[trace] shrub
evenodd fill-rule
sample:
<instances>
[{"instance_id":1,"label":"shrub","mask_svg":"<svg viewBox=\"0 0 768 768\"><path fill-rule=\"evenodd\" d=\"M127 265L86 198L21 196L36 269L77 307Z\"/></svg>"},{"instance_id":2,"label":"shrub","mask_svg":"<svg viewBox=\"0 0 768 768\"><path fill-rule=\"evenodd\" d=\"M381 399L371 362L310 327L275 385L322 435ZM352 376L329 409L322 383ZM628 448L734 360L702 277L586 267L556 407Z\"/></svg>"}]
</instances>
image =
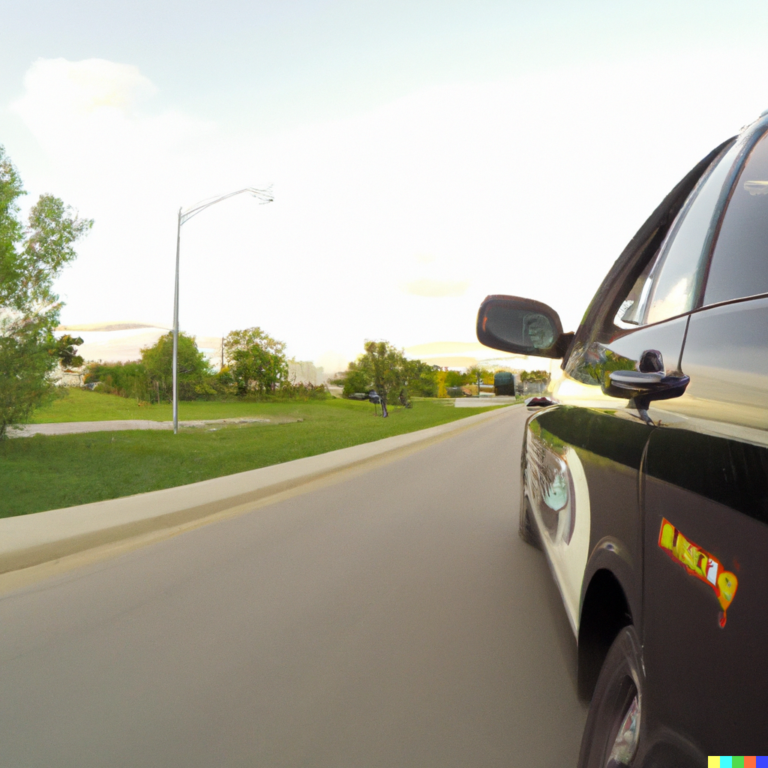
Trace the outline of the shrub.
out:
<instances>
[{"instance_id":1,"label":"shrub","mask_svg":"<svg viewBox=\"0 0 768 768\"><path fill-rule=\"evenodd\" d=\"M84 385L95 385L94 390L100 392L134 398L146 401L150 400L152 396L146 371L142 362L137 361L129 362L105 363L97 362L89 363L84 378Z\"/></svg>"}]
</instances>

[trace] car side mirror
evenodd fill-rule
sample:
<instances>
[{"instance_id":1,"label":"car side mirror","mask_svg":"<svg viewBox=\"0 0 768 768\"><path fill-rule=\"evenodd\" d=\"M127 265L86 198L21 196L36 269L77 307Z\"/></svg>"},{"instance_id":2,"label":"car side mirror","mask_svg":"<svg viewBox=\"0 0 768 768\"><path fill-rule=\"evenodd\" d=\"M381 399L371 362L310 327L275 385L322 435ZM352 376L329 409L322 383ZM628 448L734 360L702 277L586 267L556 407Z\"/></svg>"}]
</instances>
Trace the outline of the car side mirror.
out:
<instances>
[{"instance_id":1,"label":"car side mirror","mask_svg":"<svg viewBox=\"0 0 768 768\"><path fill-rule=\"evenodd\" d=\"M483 301L478 312L477 325L477 338L483 345L500 350L520 354L552 358L562 358L573 334L563 334L562 325L558 314L547 305L533 300L503 295L490 295Z\"/></svg>"}]
</instances>

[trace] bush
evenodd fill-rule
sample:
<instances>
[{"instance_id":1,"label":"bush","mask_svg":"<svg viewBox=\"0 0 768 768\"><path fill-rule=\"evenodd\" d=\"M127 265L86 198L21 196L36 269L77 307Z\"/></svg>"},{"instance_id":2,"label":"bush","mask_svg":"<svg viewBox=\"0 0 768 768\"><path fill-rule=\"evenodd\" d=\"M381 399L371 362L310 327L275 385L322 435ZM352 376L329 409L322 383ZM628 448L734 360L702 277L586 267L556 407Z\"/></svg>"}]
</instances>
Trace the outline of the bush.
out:
<instances>
[{"instance_id":1,"label":"bush","mask_svg":"<svg viewBox=\"0 0 768 768\"><path fill-rule=\"evenodd\" d=\"M124 363L89 363L84 378L84 385L97 385L93 389L100 392L134 398L147 401L151 398L149 382L143 363L138 360Z\"/></svg>"},{"instance_id":2,"label":"bush","mask_svg":"<svg viewBox=\"0 0 768 768\"><path fill-rule=\"evenodd\" d=\"M172 365L173 338L170 333L161 337L155 345L141 350L142 360L122 363L90 363L84 381L87 386L95 385L95 391L128 397L147 402L169 402L173 399ZM180 332L178 348L178 394L180 400L212 399L228 394L232 388L230 378L212 372L207 358L198 349L194 338Z\"/></svg>"},{"instance_id":3,"label":"bush","mask_svg":"<svg viewBox=\"0 0 768 768\"><path fill-rule=\"evenodd\" d=\"M303 401L314 400L323 400L331 397L327 388L323 385L315 385L308 383L300 383L283 382L276 392L278 399L299 400Z\"/></svg>"}]
</instances>

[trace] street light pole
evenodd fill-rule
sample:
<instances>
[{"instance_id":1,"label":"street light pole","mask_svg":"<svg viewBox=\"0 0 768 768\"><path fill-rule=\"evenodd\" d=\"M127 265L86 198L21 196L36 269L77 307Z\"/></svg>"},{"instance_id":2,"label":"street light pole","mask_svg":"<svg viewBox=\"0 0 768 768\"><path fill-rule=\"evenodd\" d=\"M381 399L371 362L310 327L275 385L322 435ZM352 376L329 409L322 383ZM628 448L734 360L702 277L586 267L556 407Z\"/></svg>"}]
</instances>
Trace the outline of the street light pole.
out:
<instances>
[{"instance_id":1,"label":"street light pole","mask_svg":"<svg viewBox=\"0 0 768 768\"><path fill-rule=\"evenodd\" d=\"M179 276L180 254L180 238L181 226L194 216L213 205L240 194L248 193L259 200L260 204L270 203L274 199L270 188L260 189L249 187L230 193L202 201L187 209L179 209L178 214L174 304L173 351L173 433L178 434L178 346L179 324Z\"/></svg>"},{"instance_id":2,"label":"street light pole","mask_svg":"<svg viewBox=\"0 0 768 768\"><path fill-rule=\"evenodd\" d=\"M180 208L178 214L177 237L176 263L175 274L174 308L173 329L173 356L172 375L173 397L173 426L174 434L178 433L178 400L177 395L178 389L177 385L178 367L178 342L179 320L179 274L180 252L180 234L182 219L182 209Z\"/></svg>"}]
</instances>

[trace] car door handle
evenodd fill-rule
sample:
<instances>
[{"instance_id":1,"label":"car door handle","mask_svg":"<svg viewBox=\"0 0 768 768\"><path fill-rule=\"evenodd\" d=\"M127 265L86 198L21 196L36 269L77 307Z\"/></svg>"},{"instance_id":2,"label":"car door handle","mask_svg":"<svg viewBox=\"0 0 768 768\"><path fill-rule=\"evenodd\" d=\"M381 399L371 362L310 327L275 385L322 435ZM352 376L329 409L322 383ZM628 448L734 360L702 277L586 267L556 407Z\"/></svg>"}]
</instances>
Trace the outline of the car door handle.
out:
<instances>
[{"instance_id":1,"label":"car door handle","mask_svg":"<svg viewBox=\"0 0 768 768\"><path fill-rule=\"evenodd\" d=\"M643 394L648 394L679 390L681 395L691 379L687 376L681 375L667 375L662 372L644 372L621 370L609 372L611 385L621 390L636 391Z\"/></svg>"},{"instance_id":2,"label":"car door handle","mask_svg":"<svg viewBox=\"0 0 768 768\"><path fill-rule=\"evenodd\" d=\"M643 372L623 370L610 371L610 379L612 384L620 388L628 388L632 389L652 387L660 383L665 377L664 372Z\"/></svg>"}]
</instances>

